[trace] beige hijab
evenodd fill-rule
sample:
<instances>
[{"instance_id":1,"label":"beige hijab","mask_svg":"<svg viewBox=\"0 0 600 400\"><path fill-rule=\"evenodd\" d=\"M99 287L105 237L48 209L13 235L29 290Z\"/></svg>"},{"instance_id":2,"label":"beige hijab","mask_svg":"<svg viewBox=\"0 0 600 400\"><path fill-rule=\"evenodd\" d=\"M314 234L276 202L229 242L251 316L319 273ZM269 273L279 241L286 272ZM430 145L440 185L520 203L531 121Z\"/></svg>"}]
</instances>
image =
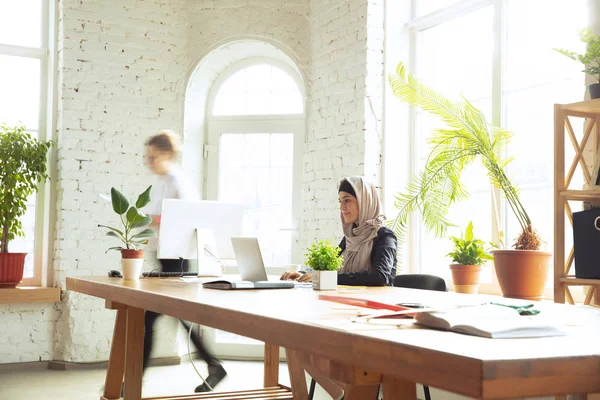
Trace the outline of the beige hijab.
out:
<instances>
[{"instance_id":1,"label":"beige hijab","mask_svg":"<svg viewBox=\"0 0 600 400\"><path fill-rule=\"evenodd\" d=\"M371 265L371 254L373 245L373 241L377 236L378 231L383 225L385 218L382 214L380 200L375 188L362 177L356 176L344 178L339 182L347 181L354 189L358 203L359 215L357 222L357 227L352 224L346 224L341 217L344 235L346 239L346 248L343 253L344 259L341 273L362 272L370 269Z\"/></svg>"}]
</instances>

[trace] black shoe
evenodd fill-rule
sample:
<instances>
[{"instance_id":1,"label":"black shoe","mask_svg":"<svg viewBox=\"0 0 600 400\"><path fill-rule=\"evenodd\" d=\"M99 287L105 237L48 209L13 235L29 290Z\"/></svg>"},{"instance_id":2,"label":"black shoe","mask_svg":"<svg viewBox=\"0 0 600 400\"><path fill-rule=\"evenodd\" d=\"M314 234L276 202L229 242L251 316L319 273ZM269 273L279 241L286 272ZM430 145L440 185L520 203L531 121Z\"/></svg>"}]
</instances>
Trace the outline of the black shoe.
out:
<instances>
[{"instance_id":1,"label":"black shoe","mask_svg":"<svg viewBox=\"0 0 600 400\"><path fill-rule=\"evenodd\" d=\"M208 366L209 375L206 379L206 383L204 383L196 387L195 390L196 393L205 392L209 392L213 390L227 374L223 367L220 365Z\"/></svg>"}]
</instances>

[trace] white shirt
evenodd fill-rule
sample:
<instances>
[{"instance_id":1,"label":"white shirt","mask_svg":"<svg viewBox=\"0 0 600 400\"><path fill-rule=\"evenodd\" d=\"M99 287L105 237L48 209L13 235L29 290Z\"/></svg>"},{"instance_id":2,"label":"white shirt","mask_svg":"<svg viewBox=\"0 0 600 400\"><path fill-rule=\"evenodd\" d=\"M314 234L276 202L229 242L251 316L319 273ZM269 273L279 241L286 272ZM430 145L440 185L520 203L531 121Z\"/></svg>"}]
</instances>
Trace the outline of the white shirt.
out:
<instances>
[{"instance_id":1,"label":"white shirt","mask_svg":"<svg viewBox=\"0 0 600 400\"><path fill-rule=\"evenodd\" d=\"M184 173L178 168L174 168L164 175L160 175L151 190L150 194L151 200L149 204L143 208L143 212L150 215L160 215L162 212L162 206L163 200L168 199L199 200L198 192L192 184L187 179ZM156 252L158 247L158 238L150 238L147 247L147 251Z\"/></svg>"},{"instance_id":2,"label":"white shirt","mask_svg":"<svg viewBox=\"0 0 600 400\"><path fill-rule=\"evenodd\" d=\"M152 187L150 195L151 199L150 203L144 208L145 213L152 215L160 215L162 211L162 204L163 200L168 199L199 200L198 192L187 179L182 171L178 168L174 168L164 175L159 176L156 184Z\"/></svg>"}]
</instances>

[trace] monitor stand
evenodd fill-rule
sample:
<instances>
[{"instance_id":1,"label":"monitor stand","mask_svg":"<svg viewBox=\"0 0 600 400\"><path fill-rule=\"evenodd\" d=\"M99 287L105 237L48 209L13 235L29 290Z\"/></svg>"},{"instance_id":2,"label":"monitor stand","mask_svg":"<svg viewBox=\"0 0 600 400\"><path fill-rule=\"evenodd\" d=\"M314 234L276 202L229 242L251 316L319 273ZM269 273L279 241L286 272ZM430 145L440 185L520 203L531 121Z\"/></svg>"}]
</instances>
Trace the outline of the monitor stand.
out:
<instances>
[{"instance_id":1,"label":"monitor stand","mask_svg":"<svg viewBox=\"0 0 600 400\"><path fill-rule=\"evenodd\" d=\"M216 246L214 236L212 230L208 229L196 229L197 245L198 277L218 277L222 276L222 264L215 253Z\"/></svg>"}]
</instances>

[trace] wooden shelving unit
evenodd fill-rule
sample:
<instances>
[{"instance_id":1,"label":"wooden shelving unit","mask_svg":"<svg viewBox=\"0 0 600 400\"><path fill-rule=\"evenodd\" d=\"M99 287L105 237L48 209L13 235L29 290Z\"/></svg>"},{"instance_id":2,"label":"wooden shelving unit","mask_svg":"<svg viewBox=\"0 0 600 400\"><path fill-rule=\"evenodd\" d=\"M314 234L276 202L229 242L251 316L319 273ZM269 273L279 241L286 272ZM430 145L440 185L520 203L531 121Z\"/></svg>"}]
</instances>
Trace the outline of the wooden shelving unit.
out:
<instances>
[{"instance_id":1,"label":"wooden shelving unit","mask_svg":"<svg viewBox=\"0 0 600 400\"><path fill-rule=\"evenodd\" d=\"M593 145L594 153L600 143L600 99L568 104L556 104L554 111L555 140L554 144L555 154L554 163L555 167L554 204L554 300L558 303L575 303L569 288L571 286L589 286L584 304L591 304L600 305L600 279L579 279L570 273L574 262L574 254L572 246L567 256L565 246L565 215L572 225L572 211L568 201L591 201L600 202L600 190L573 190L569 188L573 177L578 168L582 171L586 184L590 183L593 175L583 157L583 153L587 146ZM584 131L580 141L575 133L570 118L585 118ZM567 136L575 151L575 155L567 169L565 157L565 140ZM587 142L593 138L593 144Z\"/></svg>"}]
</instances>

